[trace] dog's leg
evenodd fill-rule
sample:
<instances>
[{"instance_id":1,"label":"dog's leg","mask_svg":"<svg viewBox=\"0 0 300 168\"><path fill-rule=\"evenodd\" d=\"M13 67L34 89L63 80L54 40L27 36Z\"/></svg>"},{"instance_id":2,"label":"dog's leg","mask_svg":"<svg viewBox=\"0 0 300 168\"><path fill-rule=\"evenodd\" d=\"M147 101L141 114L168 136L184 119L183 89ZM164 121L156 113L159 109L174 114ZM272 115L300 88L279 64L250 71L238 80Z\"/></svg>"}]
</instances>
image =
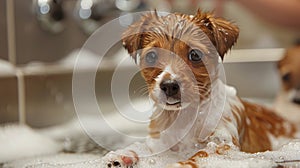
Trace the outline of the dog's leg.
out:
<instances>
[{"instance_id":1,"label":"dog's leg","mask_svg":"<svg viewBox=\"0 0 300 168\"><path fill-rule=\"evenodd\" d=\"M110 152L102 159L103 163L103 167L108 168L131 168L135 167L139 159L137 154L135 151L129 150L119 150L115 152Z\"/></svg>"},{"instance_id":2,"label":"dog's leg","mask_svg":"<svg viewBox=\"0 0 300 168\"><path fill-rule=\"evenodd\" d=\"M188 160L179 162L173 164L167 165L167 168L197 168L199 164L197 164L197 160L201 159L202 158L209 157L213 155L225 155L230 152L233 151L238 151L240 150L238 142L234 140L239 138L236 137L238 136L234 136L236 131L236 129L232 129L233 128L237 128L232 125L231 127L226 127L222 121L221 122L218 126L215 131L206 141L206 147L205 147L197 152L191 157ZM233 123L228 123L231 124Z\"/></svg>"},{"instance_id":3,"label":"dog's leg","mask_svg":"<svg viewBox=\"0 0 300 168\"><path fill-rule=\"evenodd\" d=\"M137 165L139 161L139 156L143 156L150 155L151 153L151 151L147 144L145 142L143 143L137 142L123 149L118 150L116 151L112 151L110 152L102 158L102 167L105 168L131 168L138 167Z\"/></svg>"}]
</instances>

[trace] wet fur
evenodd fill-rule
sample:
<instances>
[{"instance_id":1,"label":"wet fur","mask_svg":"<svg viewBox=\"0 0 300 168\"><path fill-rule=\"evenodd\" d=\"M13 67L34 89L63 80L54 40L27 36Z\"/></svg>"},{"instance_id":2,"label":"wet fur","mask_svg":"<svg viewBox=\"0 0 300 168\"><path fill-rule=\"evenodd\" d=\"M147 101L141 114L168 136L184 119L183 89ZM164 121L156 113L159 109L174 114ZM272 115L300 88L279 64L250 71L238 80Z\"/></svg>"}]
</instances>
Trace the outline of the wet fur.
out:
<instances>
[{"instance_id":1,"label":"wet fur","mask_svg":"<svg viewBox=\"0 0 300 168\"><path fill-rule=\"evenodd\" d=\"M145 15L140 20L129 27L123 35L123 44L129 53L136 62L143 59L145 53L153 47L163 48L181 56L181 61L185 61L191 69L192 73L196 76L198 86L191 86L186 88L192 88L185 91L188 93L198 91L198 95L202 100L209 97L211 88L211 82L218 79L210 79L205 66L201 65L194 65L189 63L186 57L190 45L198 47L205 51L211 51L209 43L212 43L218 53L208 52L210 56L216 57L219 55L222 59L226 53L234 44L238 38L239 30L237 26L232 23L221 18L216 18L210 13L204 13L199 10L194 16L180 14L176 14L170 17L164 16L158 16L155 12ZM236 130L228 131L231 135L230 141L240 150L246 152L254 153L273 149L272 143L269 134L276 138L282 137L293 138L295 131L295 127L278 116L270 110L261 106L243 101L233 95L232 100L227 100L228 106L230 107L220 122L223 127L231 127L228 125L233 125ZM149 124L151 138L160 138L160 133L170 126L170 125L178 115L178 111L165 110L163 113L154 112L150 125ZM141 73L147 83L150 97L156 83L155 78L162 73L163 65L162 68L148 67L144 66L143 60L139 63L142 69ZM198 157L206 157L210 155L205 150L201 150L188 160L177 164L182 165L189 165L192 167L197 167L195 160ZM191 79L185 75L179 59L175 59L174 72L177 67L180 71L174 73L179 75L186 84ZM222 154L218 150L229 150L233 147L223 143L214 153ZM211 137L218 136L217 129L216 132L212 133ZM206 141L201 143L206 144L214 138L210 138ZM182 27L176 27L178 22L182 22ZM204 34L208 37L210 42L204 40ZM168 62L168 59L163 59L159 62ZM189 25L190 24L197 25L198 30L194 27Z\"/></svg>"}]
</instances>

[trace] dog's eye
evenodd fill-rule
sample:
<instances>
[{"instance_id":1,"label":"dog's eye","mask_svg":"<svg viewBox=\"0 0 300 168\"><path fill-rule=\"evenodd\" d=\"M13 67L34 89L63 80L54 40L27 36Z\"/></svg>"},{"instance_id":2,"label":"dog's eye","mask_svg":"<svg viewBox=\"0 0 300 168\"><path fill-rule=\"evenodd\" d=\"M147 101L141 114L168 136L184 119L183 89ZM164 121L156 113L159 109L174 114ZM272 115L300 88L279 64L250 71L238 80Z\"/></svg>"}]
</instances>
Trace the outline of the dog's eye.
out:
<instances>
[{"instance_id":1,"label":"dog's eye","mask_svg":"<svg viewBox=\"0 0 300 168\"><path fill-rule=\"evenodd\" d=\"M151 51L152 52L147 53L145 57L145 60L147 64L153 65L156 61L158 58L157 54L155 52Z\"/></svg>"},{"instance_id":2,"label":"dog's eye","mask_svg":"<svg viewBox=\"0 0 300 168\"><path fill-rule=\"evenodd\" d=\"M199 51L201 50L194 49L190 51L188 57L189 60L193 62L198 63L198 62L202 61L203 56L203 52Z\"/></svg>"},{"instance_id":3,"label":"dog's eye","mask_svg":"<svg viewBox=\"0 0 300 168\"><path fill-rule=\"evenodd\" d=\"M282 78L283 81L286 82L290 81L291 77L291 73L287 73L283 75Z\"/></svg>"}]
</instances>

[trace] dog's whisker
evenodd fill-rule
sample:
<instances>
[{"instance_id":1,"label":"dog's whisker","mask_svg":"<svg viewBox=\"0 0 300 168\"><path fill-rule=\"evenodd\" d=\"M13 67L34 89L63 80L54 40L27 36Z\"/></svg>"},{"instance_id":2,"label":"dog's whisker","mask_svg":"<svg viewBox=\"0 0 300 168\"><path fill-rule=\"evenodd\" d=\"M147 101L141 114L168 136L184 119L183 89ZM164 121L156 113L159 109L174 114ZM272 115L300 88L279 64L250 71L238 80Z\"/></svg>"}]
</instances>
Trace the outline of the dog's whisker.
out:
<instances>
[{"instance_id":1,"label":"dog's whisker","mask_svg":"<svg viewBox=\"0 0 300 168\"><path fill-rule=\"evenodd\" d=\"M145 91L145 92L140 95L143 96L148 95L148 91Z\"/></svg>"},{"instance_id":2,"label":"dog's whisker","mask_svg":"<svg viewBox=\"0 0 300 168\"><path fill-rule=\"evenodd\" d=\"M142 92L148 91L148 86L147 85L143 85L141 86L135 90L134 91L135 93L139 92L137 93Z\"/></svg>"}]
</instances>

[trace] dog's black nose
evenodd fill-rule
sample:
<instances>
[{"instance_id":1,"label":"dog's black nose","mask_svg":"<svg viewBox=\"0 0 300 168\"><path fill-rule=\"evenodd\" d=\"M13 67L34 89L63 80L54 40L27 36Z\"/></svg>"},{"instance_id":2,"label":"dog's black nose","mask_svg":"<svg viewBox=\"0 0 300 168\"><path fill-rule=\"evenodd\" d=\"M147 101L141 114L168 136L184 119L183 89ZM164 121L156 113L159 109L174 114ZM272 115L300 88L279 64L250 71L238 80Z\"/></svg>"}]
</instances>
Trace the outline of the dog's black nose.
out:
<instances>
[{"instance_id":1,"label":"dog's black nose","mask_svg":"<svg viewBox=\"0 0 300 168\"><path fill-rule=\"evenodd\" d=\"M166 94L166 96L170 97L176 95L178 92L180 88L178 83L175 81L165 80L167 81L163 81L160 85L160 89Z\"/></svg>"},{"instance_id":2,"label":"dog's black nose","mask_svg":"<svg viewBox=\"0 0 300 168\"><path fill-rule=\"evenodd\" d=\"M300 105L300 98L294 98L293 101L294 103Z\"/></svg>"}]
</instances>

